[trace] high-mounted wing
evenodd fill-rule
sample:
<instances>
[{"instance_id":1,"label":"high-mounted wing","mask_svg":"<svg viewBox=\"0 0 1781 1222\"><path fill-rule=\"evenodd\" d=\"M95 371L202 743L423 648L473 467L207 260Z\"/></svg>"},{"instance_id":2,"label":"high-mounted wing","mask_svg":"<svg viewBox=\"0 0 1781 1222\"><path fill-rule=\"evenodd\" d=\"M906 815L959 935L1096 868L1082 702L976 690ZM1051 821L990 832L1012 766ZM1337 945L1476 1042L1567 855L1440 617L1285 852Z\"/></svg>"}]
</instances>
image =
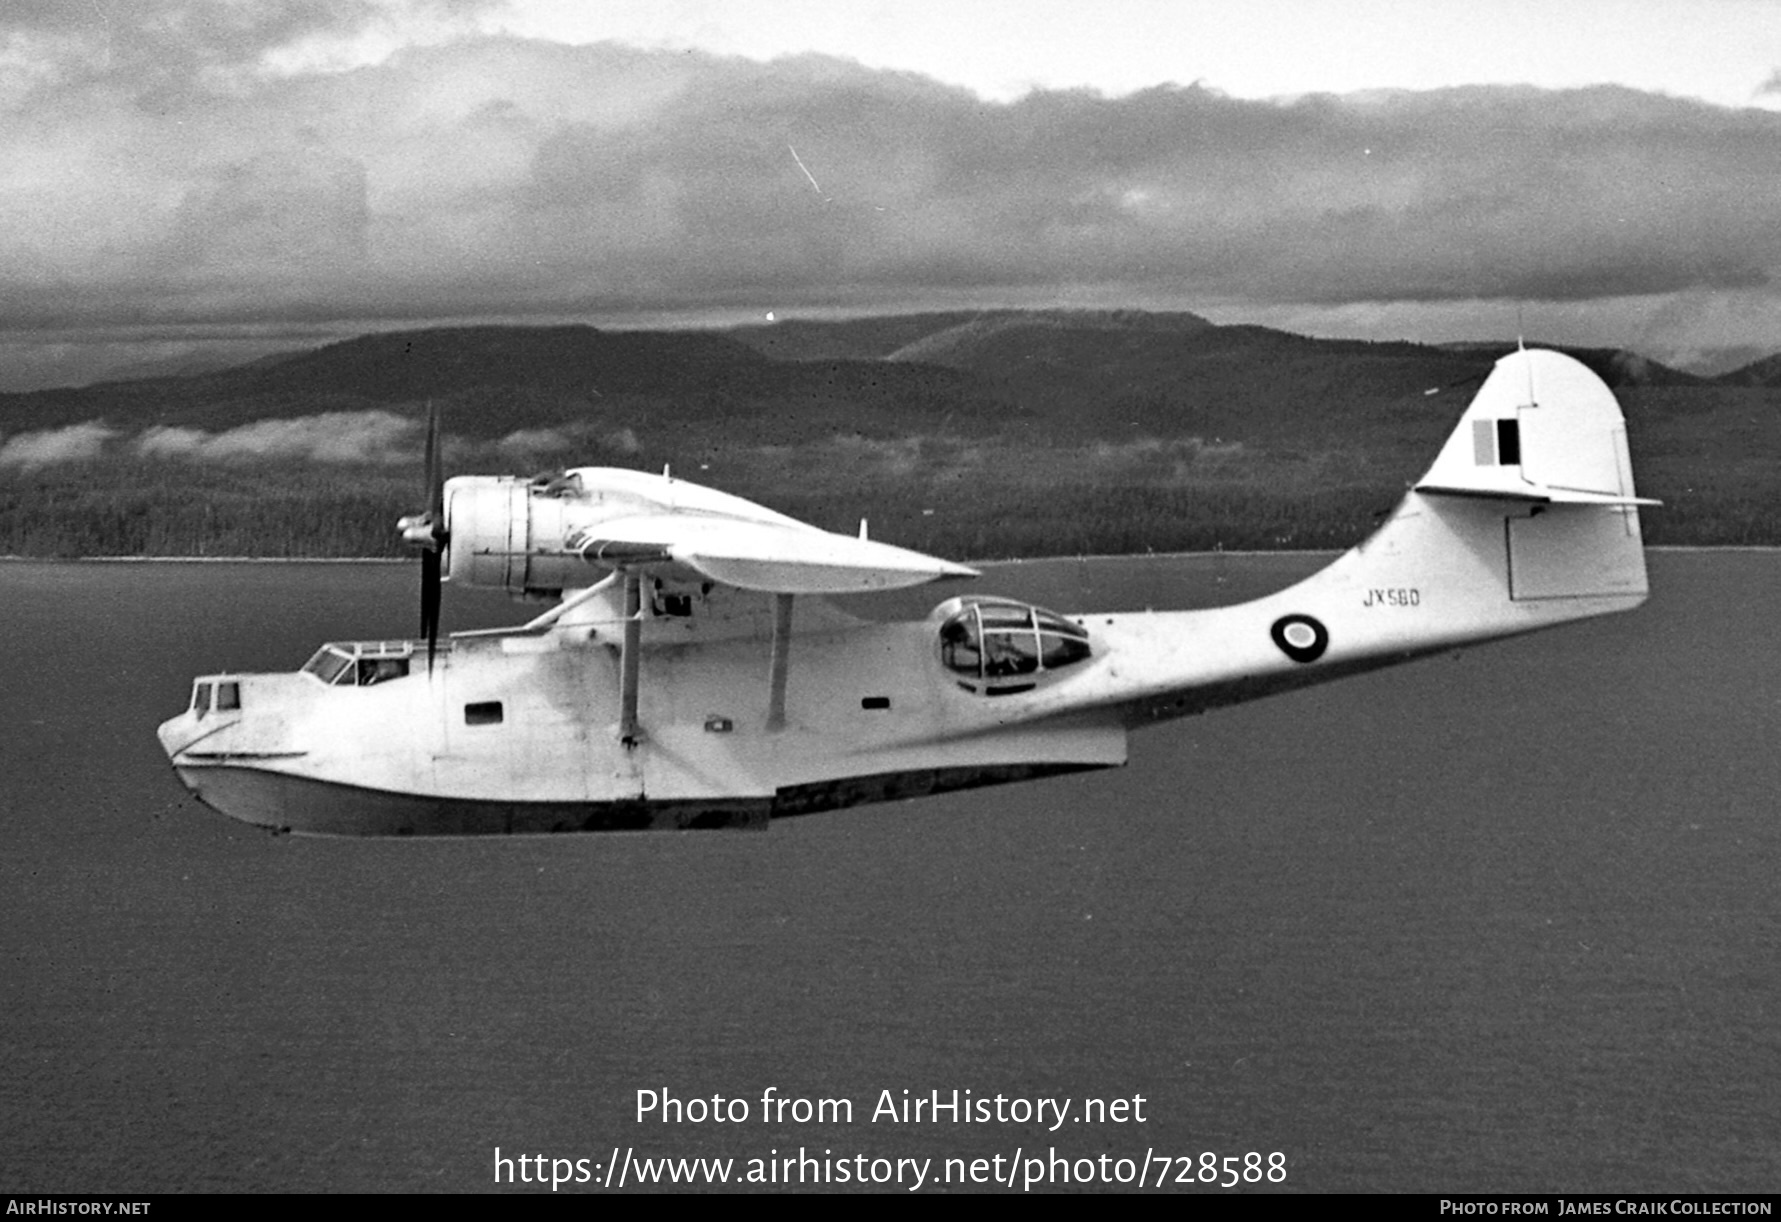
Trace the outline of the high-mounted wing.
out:
<instances>
[{"instance_id":1,"label":"high-mounted wing","mask_svg":"<svg viewBox=\"0 0 1781 1222\"><path fill-rule=\"evenodd\" d=\"M750 591L779 594L849 594L897 589L943 579L978 576L970 567L868 539L825 531L743 499L666 476L622 469L580 468L545 482L505 477L459 477L448 484L449 580L527 592L585 587L601 579L600 569L715 582Z\"/></svg>"},{"instance_id":2,"label":"high-mounted wing","mask_svg":"<svg viewBox=\"0 0 1781 1222\"><path fill-rule=\"evenodd\" d=\"M568 549L595 564L618 568L664 561L680 564L711 580L745 590L787 594L845 594L897 589L946 578L978 576L975 569L906 549L797 524L690 514L651 514L599 522L576 531L566 542Z\"/></svg>"},{"instance_id":3,"label":"high-mounted wing","mask_svg":"<svg viewBox=\"0 0 1781 1222\"><path fill-rule=\"evenodd\" d=\"M619 572L620 674L618 739L631 749L643 739L639 720L642 584L646 576L701 579L774 596L766 726L774 731L784 727L793 599L799 594L848 594L897 589L950 577L977 577L969 567L866 539L824 531L738 497L670 478L621 469L581 468L541 481L460 477L448 491L452 556L450 577L528 592L594 585L589 568ZM527 628L544 628L557 621L548 614ZM572 596L557 614L576 605L582 596Z\"/></svg>"}]
</instances>

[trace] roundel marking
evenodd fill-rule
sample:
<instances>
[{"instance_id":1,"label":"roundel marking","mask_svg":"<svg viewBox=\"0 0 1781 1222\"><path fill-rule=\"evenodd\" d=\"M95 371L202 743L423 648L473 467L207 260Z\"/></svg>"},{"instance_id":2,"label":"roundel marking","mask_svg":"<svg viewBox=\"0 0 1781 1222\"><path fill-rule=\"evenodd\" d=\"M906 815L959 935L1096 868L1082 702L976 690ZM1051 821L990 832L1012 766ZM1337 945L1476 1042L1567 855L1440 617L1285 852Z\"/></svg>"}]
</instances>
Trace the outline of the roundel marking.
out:
<instances>
[{"instance_id":1,"label":"roundel marking","mask_svg":"<svg viewBox=\"0 0 1781 1222\"><path fill-rule=\"evenodd\" d=\"M1300 663L1310 663L1322 656L1329 643L1328 632L1319 620L1306 615L1292 614L1277 619L1271 627L1270 634L1274 642L1289 658Z\"/></svg>"}]
</instances>

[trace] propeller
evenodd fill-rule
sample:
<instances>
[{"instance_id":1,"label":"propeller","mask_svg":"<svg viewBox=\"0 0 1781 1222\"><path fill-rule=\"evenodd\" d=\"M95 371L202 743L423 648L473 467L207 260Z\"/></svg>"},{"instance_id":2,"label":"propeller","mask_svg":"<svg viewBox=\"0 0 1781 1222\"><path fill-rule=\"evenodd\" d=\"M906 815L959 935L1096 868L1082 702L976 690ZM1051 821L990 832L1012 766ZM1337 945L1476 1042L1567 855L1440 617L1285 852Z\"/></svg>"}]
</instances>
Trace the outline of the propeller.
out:
<instances>
[{"instance_id":1,"label":"propeller","mask_svg":"<svg viewBox=\"0 0 1781 1222\"><path fill-rule=\"evenodd\" d=\"M425 513L401 517L398 527L405 542L421 550L421 634L427 639L429 674L434 666L439 625L442 587L442 555L450 540L445 520L441 452L441 417L438 406L430 403L425 450L425 491L427 506Z\"/></svg>"}]
</instances>

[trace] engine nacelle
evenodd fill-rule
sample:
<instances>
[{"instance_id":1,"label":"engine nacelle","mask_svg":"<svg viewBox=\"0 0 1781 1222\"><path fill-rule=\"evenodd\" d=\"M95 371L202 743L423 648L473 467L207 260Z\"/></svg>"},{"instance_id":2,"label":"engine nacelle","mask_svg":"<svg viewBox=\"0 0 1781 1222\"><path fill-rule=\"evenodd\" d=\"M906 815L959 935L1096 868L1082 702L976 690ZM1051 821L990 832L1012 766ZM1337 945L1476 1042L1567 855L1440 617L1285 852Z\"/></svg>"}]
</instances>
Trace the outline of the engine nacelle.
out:
<instances>
[{"instance_id":1,"label":"engine nacelle","mask_svg":"<svg viewBox=\"0 0 1781 1222\"><path fill-rule=\"evenodd\" d=\"M450 538L442 574L446 580L471 585L506 589L513 594L554 594L565 588L584 586L599 575L577 556L563 554L563 543L571 527L567 512L570 501L525 478L512 476L459 476L447 481L444 489L445 519Z\"/></svg>"}]
</instances>

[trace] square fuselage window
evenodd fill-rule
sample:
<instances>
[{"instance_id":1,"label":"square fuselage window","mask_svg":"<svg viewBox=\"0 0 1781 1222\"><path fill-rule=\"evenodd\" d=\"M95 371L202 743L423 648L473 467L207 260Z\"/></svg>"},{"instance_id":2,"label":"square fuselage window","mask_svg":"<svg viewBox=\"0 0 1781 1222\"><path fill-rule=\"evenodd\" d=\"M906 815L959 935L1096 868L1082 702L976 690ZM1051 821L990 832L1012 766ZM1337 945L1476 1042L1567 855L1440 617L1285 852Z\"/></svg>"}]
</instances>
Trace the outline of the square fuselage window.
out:
<instances>
[{"instance_id":1,"label":"square fuselage window","mask_svg":"<svg viewBox=\"0 0 1781 1222\"><path fill-rule=\"evenodd\" d=\"M504 719L503 704L499 701L489 701L465 704L465 724L472 726L501 724Z\"/></svg>"}]
</instances>

